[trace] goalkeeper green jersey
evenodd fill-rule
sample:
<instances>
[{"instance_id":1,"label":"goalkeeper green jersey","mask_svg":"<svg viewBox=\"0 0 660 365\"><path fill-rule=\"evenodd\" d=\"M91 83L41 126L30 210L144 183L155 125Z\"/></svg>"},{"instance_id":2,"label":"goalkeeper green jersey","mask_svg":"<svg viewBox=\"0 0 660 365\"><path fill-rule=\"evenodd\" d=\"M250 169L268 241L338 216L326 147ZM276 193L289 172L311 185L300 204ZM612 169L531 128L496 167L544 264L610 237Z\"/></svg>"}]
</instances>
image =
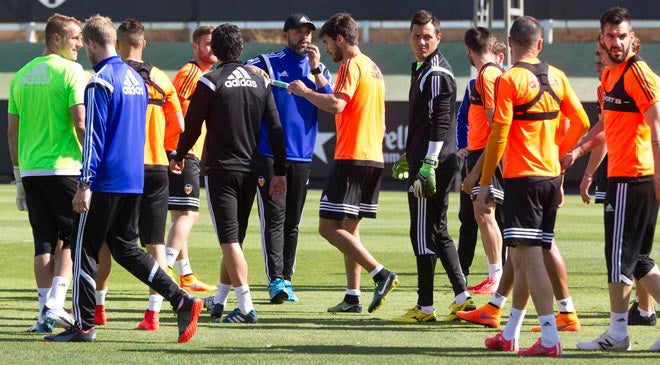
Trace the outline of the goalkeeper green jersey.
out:
<instances>
[{"instance_id":1,"label":"goalkeeper green jersey","mask_svg":"<svg viewBox=\"0 0 660 365\"><path fill-rule=\"evenodd\" d=\"M47 55L35 58L19 70L11 81L8 108L8 113L19 115L18 158L21 176L79 175L81 166L81 147L76 136L74 125L69 109L73 106L84 102L85 75L81 65L56 55Z\"/></svg>"}]
</instances>

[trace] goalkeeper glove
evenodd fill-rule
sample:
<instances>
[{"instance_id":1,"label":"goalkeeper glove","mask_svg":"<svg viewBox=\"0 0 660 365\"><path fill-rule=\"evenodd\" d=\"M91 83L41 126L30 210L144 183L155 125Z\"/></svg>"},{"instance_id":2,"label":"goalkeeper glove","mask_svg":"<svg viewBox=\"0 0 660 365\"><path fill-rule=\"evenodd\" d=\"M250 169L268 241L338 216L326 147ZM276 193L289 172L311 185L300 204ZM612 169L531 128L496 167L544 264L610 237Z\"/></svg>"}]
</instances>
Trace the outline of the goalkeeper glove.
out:
<instances>
[{"instance_id":1,"label":"goalkeeper glove","mask_svg":"<svg viewBox=\"0 0 660 365\"><path fill-rule=\"evenodd\" d=\"M23 186L19 167L14 166L14 170L15 182L17 192L16 199L16 206L19 211L28 211L26 200L25 191Z\"/></svg>"},{"instance_id":2,"label":"goalkeeper glove","mask_svg":"<svg viewBox=\"0 0 660 365\"><path fill-rule=\"evenodd\" d=\"M393 165L392 172L392 178L399 180L406 180L409 176L409 168L407 160L406 153L402 153L396 163Z\"/></svg>"},{"instance_id":3,"label":"goalkeeper glove","mask_svg":"<svg viewBox=\"0 0 660 365\"><path fill-rule=\"evenodd\" d=\"M427 156L424 160L423 164L417 175L413 186L414 190L414 196L418 198L429 198L435 194L436 190L435 169L438 164L438 158Z\"/></svg>"}]
</instances>

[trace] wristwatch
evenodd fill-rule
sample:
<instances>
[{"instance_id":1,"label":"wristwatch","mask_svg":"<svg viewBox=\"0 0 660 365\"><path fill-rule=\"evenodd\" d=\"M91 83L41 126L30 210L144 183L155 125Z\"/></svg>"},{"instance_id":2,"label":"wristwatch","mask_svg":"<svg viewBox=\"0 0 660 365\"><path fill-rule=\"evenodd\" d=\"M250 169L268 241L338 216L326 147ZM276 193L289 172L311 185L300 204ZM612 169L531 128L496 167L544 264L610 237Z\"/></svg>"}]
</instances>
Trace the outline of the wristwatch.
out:
<instances>
[{"instance_id":1,"label":"wristwatch","mask_svg":"<svg viewBox=\"0 0 660 365\"><path fill-rule=\"evenodd\" d=\"M90 185L81 181L78 181L77 187L82 190L89 189L90 187Z\"/></svg>"},{"instance_id":2,"label":"wristwatch","mask_svg":"<svg viewBox=\"0 0 660 365\"><path fill-rule=\"evenodd\" d=\"M311 70L311 74L314 75L318 75L322 73L321 67L319 67L321 66L317 67Z\"/></svg>"}]
</instances>

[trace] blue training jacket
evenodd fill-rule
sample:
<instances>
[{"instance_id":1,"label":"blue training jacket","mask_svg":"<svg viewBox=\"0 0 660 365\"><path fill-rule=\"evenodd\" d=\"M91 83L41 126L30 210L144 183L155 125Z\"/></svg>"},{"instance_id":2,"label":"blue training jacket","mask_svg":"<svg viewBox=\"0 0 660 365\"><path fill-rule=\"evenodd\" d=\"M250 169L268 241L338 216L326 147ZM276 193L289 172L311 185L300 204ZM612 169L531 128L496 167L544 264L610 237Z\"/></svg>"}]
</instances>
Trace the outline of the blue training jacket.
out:
<instances>
[{"instance_id":1,"label":"blue training jacket","mask_svg":"<svg viewBox=\"0 0 660 365\"><path fill-rule=\"evenodd\" d=\"M103 60L93 67L96 73L90 80L85 90L84 102L86 109L85 127L86 127L83 149L83 163L79 180L90 185L92 191L111 193L139 194L143 193L144 175L144 151L146 120L146 112L148 97L146 86L142 78L117 55Z\"/></svg>"},{"instance_id":2,"label":"blue training jacket","mask_svg":"<svg viewBox=\"0 0 660 365\"><path fill-rule=\"evenodd\" d=\"M475 79L470 80L461 103L459 109L457 116L457 149L467 148L467 137L469 129L468 119L468 115L470 104L470 92L474 87Z\"/></svg>"},{"instance_id":3,"label":"blue training jacket","mask_svg":"<svg viewBox=\"0 0 660 365\"><path fill-rule=\"evenodd\" d=\"M313 155L314 147L318 130L318 109L306 99L288 93L286 89L273 86L272 91L282 125L286 142L287 160L297 162L311 162ZM271 79L289 83L295 80L302 80L307 87L320 93L329 94L333 92L330 73L322 63L320 66L328 83L321 89L317 88L313 75L311 75L307 55L300 56L287 47L280 51L260 55L247 61L245 65L253 65L262 69L269 73ZM268 133L262 122L262 126L259 138L258 150L259 154L271 157L273 156L268 137Z\"/></svg>"}]
</instances>

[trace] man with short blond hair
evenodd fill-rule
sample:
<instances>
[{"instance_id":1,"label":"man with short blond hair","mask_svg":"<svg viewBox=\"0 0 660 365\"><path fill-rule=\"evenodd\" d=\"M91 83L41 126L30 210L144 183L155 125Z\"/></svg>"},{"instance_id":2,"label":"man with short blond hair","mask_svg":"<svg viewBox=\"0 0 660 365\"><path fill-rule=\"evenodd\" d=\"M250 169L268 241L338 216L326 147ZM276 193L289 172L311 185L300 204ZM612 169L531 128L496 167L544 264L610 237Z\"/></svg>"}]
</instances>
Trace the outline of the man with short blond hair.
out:
<instances>
[{"instance_id":1,"label":"man with short blond hair","mask_svg":"<svg viewBox=\"0 0 660 365\"><path fill-rule=\"evenodd\" d=\"M96 15L87 19L82 33L86 51L96 73L89 82L85 91L86 125L83 147L83 161L76 194L73 199L73 209L80 214L75 220L73 307L75 323L60 334L43 337L46 342L96 342L94 322L95 299L93 278L97 277L98 253L105 241L114 259L128 271L169 300L178 317L179 343L188 342L196 332L197 320L202 309L202 301L190 296L177 286L152 257L137 247L139 210L144 183L144 148L148 94L147 89L140 75L120 59L115 50L116 36L114 25L109 18Z\"/></svg>"}]
</instances>

